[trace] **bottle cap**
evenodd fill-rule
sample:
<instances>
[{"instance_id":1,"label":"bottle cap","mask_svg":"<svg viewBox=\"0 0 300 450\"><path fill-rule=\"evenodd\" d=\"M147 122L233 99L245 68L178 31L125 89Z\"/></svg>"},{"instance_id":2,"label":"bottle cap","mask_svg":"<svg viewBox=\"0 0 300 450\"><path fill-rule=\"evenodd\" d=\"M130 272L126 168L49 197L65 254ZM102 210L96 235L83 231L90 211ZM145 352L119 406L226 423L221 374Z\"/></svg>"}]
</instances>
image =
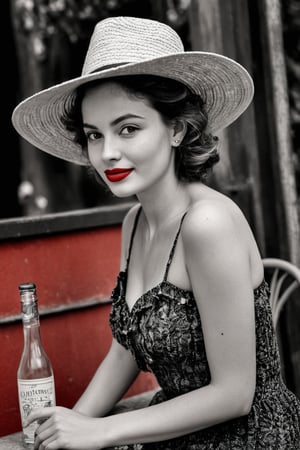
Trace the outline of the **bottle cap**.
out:
<instances>
[{"instance_id":1,"label":"bottle cap","mask_svg":"<svg viewBox=\"0 0 300 450\"><path fill-rule=\"evenodd\" d=\"M28 283L22 283L19 285L19 289L20 293L27 291L34 291L36 290L36 286L35 284L31 282L26 282Z\"/></svg>"}]
</instances>

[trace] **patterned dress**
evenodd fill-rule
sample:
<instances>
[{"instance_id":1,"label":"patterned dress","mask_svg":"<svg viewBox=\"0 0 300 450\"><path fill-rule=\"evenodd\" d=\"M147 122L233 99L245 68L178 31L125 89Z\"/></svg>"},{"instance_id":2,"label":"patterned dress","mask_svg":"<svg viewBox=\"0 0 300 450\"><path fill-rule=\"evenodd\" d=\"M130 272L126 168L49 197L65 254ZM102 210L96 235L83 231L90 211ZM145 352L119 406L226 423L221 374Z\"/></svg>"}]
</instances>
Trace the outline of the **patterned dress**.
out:
<instances>
[{"instance_id":1,"label":"patterned dress","mask_svg":"<svg viewBox=\"0 0 300 450\"><path fill-rule=\"evenodd\" d=\"M210 372L206 354L200 315L192 292L179 288L168 281L168 275L181 227L181 222L172 247L162 282L141 296L130 311L125 300L127 273L133 240L139 217L139 209L132 232L126 270L119 273L117 284L112 294L112 308L110 316L110 324L113 334L117 341L132 352L141 371L151 371L156 377L161 388L153 397L151 404L156 404L209 384L210 380ZM287 389L281 377L278 347L272 321L272 316L269 300L269 287L264 280L254 292L256 327L256 358L257 368L255 397L249 414L175 439L150 444L121 446L114 449L150 450L221 450L236 449L293 450L300 449L300 402L291 391Z\"/></svg>"}]
</instances>

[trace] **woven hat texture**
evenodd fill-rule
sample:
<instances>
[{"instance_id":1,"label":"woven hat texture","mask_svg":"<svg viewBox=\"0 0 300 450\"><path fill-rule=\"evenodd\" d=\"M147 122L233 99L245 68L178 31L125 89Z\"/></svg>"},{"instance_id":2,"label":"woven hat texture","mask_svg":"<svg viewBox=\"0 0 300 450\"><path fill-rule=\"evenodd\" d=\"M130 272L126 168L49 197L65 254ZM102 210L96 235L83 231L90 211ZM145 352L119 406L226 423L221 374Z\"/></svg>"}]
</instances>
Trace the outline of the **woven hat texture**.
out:
<instances>
[{"instance_id":1,"label":"woven hat texture","mask_svg":"<svg viewBox=\"0 0 300 450\"><path fill-rule=\"evenodd\" d=\"M174 79L187 85L194 93L199 94L205 103L208 115L208 130L215 133L233 123L248 107L253 97L254 90L252 78L244 67L232 59L219 54L196 51L185 52L179 35L168 25L152 20L133 17L112 17L100 21L95 27L84 62L81 76L56 85L30 96L17 105L13 112L12 123L19 134L34 146L52 155L77 164L86 165L88 162L79 145L74 143L72 134L67 131L61 121L62 112L77 87L90 81L125 75L137 75L142 74L155 75Z\"/></svg>"}]
</instances>

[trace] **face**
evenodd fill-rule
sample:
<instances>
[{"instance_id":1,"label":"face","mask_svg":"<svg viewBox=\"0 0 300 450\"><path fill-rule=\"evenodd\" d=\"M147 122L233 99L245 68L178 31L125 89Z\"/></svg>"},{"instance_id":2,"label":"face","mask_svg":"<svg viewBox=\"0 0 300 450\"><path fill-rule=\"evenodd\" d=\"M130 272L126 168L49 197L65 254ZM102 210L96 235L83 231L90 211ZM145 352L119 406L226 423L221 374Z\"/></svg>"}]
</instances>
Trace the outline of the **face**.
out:
<instances>
[{"instance_id":1,"label":"face","mask_svg":"<svg viewBox=\"0 0 300 450\"><path fill-rule=\"evenodd\" d=\"M166 177L175 176L174 169L172 145L175 139L173 127L166 125L159 114L147 101L130 96L122 87L115 83L109 82L90 88L85 95L82 104L82 114L85 134L87 139L88 151L90 162L115 195L119 197L138 195L154 186L161 184Z\"/></svg>"}]
</instances>

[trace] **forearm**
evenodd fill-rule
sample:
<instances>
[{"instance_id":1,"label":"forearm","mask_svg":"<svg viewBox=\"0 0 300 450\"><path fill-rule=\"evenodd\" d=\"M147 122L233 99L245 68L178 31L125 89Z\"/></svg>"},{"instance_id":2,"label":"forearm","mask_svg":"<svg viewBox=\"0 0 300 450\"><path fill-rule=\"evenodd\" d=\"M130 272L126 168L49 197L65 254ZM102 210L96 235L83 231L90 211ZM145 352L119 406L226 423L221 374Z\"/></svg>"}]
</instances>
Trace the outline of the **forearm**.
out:
<instances>
[{"instance_id":1,"label":"forearm","mask_svg":"<svg viewBox=\"0 0 300 450\"><path fill-rule=\"evenodd\" d=\"M74 410L83 414L93 417L100 417L109 413L113 407L120 399L134 380L139 372L137 367L131 356L128 355L127 351L116 352L113 347L97 370L91 381L82 395L73 407Z\"/></svg>"},{"instance_id":2,"label":"forearm","mask_svg":"<svg viewBox=\"0 0 300 450\"><path fill-rule=\"evenodd\" d=\"M209 427L245 414L247 413L247 406L243 410L243 404L240 398L236 400L240 395L231 388L231 393L210 385L195 391L188 393L157 405L150 406L141 410L124 413L120 415L105 418L106 441L108 446L138 443L156 442L171 439Z\"/></svg>"}]
</instances>

